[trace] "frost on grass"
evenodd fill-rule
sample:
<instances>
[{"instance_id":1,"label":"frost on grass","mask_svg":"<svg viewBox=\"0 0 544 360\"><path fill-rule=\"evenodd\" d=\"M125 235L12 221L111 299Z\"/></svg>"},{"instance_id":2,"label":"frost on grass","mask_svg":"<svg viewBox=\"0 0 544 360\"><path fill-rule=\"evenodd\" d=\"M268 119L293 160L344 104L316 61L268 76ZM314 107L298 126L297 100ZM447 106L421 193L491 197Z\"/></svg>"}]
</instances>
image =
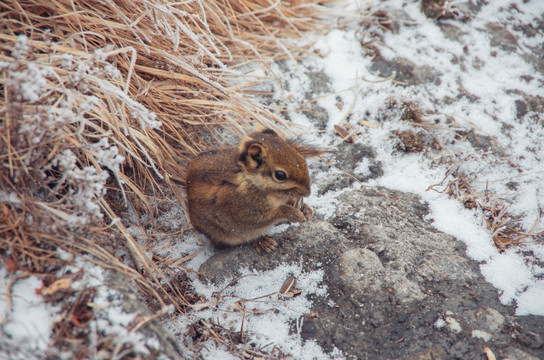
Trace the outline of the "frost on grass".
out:
<instances>
[{"instance_id":1,"label":"frost on grass","mask_svg":"<svg viewBox=\"0 0 544 360\"><path fill-rule=\"evenodd\" d=\"M70 227L73 229L101 221L103 217L98 200L105 195L106 191L105 185L109 175L108 171L91 166L82 167L78 164L78 160L72 151L67 149L55 157L50 165L49 169L55 169L61 174L59 179L56 180L54 191L58 193L62 193L65 204L69 207L69 216L65 219ZM109 145L107 138L103 138L98 142L89 147L98 163L112 172L116 177L118 182L122 185L122 180L119 178L120 166L124 161L124 157L119 154L117 147Z\"/></svg>"},{"instance_id":2,"label":"frost on grass","mask_svg":"<svg viewBox=\"0 0 544 360\"><path fill-rule=\"evenodd\" d=\"M5 105L14 121L7 123L10 145L6 144L6 152L19 148L21 152L18 157L27 170L22 171L10 161L6 166L10 167L14 182L27 182L22 179L28 170L39 188L45 184L49 188L39 194L46 201L42 207L52 211L56 218L66 221L70 229L97 223L102 217L99 203L106 192L105 185L111 173L125 196L121 171L125 158L120 152L120 143L109 128L109 121L116 122L115 114L121 118L122 131L131 135L153 167L153 162L137 138L132 136L128 115L138 123L141 130L160 127L155 114L131 98L121 88L122 77L118 69L106 60L111 53L103 49L88 57L53 53L44 62L35 52L25 36L21 35L14 47L11 60L0 62L0 69L5 75L5 87L10 101ZM52 203L42 195L48 191L58 198ZM96 117L101 118L101 127L97 127ZM130 150L125 144L121 149ZM131 156L139 156L130 151Z\"/></svg>"},{"instance_id":3,"label":"frost on grass","mask_svg":"<svg viewBox=\"0 0 544 360\"><path fill-rule=\"evenodd\" d=\"M76 229L83 226L95 223L102 219L102 215L100 207L96 200L104 195L106 190L104 186L109 174L104 171L98 172L95 167L89 166L81 168L77 166L77 159L73 153L69 150L65 150L53 160L52 167L57 168L61 175L62 174L56 185L55 190L64 194L64 202L69 208L69 216L65 219L70 227Z\"/></svg>"},{"instance_id":4,"label":"frost on grass","mask_svg":"<svg viewBox=\"0 0 544 360\"><path fill-rule=\"evenodd\" d=\"M63 245L70 249L86 247L73 238L79 236L91 241L103 235L97 227L90 233L89 227L104 223L102 204L107 182L116 181L123 190L122 167L125 161L125 154L134 155L115 135L118 117L124 117L126 130L134 123L142 130L159 126L154 114L123 92L120 73L104 54L75 56L51 50L55 44L48 50L37 50L22 34L12 46L13 51L0 62L1 82L4 92L2 111L9 121L0 121L0 130L3 135L0 142L1 163L0 200L8 228L2 222L2 231L8 234L1 238L2 258L13 260L12 271L17 271L17 266L25 262L25 270L43 273L57 269L68 257L59 255L55 247ZM43 302L41 297L23 296L18 292L19 287L35 279L16 280L12 289L13 308L5 311L6 283L1 285L3 314L2 331L9 335L2 344L10 342L10 346L25 342L42 353L51 341L52 306L44 305L34 312L34 303ZM115 307L110 307L111 322L107 323L97 317L94 323L94 331L106 336L123 334L128 344L136 334L126 332L126 324L135 317L123 319L114 315ZM29 332L34 331L39 339L29 339L21 329L26 326ZM24 304L34 319L28 319L18 308ZM137 338L132 346L136 348L146 341ZM26 349L11 355L25 358ZM42 312L47 319L41 319L36 312ZM40 284L34 282L32 286L39 288ZM19 319L25 320L22 326ZM140 353L147 354L142 348Z\"/></svg>"}]
</instances>

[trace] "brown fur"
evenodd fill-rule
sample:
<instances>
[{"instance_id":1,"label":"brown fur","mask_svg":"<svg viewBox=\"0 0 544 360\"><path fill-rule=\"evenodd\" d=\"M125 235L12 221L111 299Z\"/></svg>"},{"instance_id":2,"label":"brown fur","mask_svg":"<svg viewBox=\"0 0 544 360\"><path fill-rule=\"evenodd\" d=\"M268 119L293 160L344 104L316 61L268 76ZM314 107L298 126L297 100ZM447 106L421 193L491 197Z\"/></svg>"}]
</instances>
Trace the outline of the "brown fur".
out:
<instances>
[{"instance_id":1,"label":"brown fur","mask_svg":"<svg viewBox=\"0 0 544 360\"><path fill-rule=\"evenodd\" d=\"M281 138L272 130L264 128L249 135L236 146L219 148L199 154L190 163L187 175L188 208L191 221L195 228L206 235L214 244L221 246L234 246L250 242L260 237L273 225L283 221L304 222L311 216L311 209L305 205L300 208L295 207L301 198L310 194L310 181L306 161L295 147ZM283 171L287 176L286 180L280 181L273 175L277 171Z\"/></svg>"}]
</instances>

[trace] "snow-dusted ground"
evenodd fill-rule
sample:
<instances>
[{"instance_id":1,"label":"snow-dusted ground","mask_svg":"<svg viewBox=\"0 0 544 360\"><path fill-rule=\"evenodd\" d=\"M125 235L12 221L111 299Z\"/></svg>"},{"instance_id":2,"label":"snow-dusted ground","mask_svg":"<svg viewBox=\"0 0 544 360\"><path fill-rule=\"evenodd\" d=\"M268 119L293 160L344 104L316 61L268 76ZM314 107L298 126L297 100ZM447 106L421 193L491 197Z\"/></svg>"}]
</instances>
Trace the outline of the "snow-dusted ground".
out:
<instances>
[{"instance_id":1,"label":"snow-dusted ground","mask_svg":"<svg viewBox=\"0 0 544 360\"><path fill-rule=\"evenodd\" d=\"M524 230L534 235L544 231L544 221L539 217L544 201L544 166L542 162L544 131L544 113L528 113L521 118L517 116L516 101L521 98L518 92L537 97L543 95L544 76L525 60L524 54L544 45L542 33L530 39L513 28L519 24L531 24L544 14L544 3L535 1L523 4L519 1L494 1L484 5L471 21L448 20L463 35L456 40L449 39L435 22L420 12L419 1L375 1L372 10L386 9L395 21L403 13L398 32L382 32L384 42L378 47L386 60L402 57L420 66L429 66L436 70L436 80L421 85L402 86L371 71L372 58L363 51L361 44L365 30L358 25L313 38L315 56L298 63L289 61L271 68L282 84L272 81L259 89L272 91L275 103L288 105L286 117L296 125L304 138L316 144L334 147L341 141L334 129L335 124L350 125L356 134L356 140L375 149L385 175L366 183L419 194L429 205L434 226L466 243L468 256L480 262L482 275L497 288L497 294L503 304L515 304L517 315L544 315L544 270L541 265L544 260L544 242L529 236L520 246L502 252L494 245L491 232L487 229L479 209L467 210L458 199L449 198L446 194L427 190L430 186L441 183L452 163L460 166L460 170L473 178L472 186L482 195L488 191L509 205L510 215L520 219ZM244 288L229 288L229 299L220 307L170 325L176 327L199 317L219 319L221 323L239 331L243 317L239 311L229 311L227 307L242 299L249 299L278 291L287 269L282 267L271 273L262 274L252 282L250 278L244 279ZM425 111L424 121L433 125L432 133L445 149L436 153L406 153L396 150L399 139L391 136L392 130L417 129L402 119L400 110L387 108L393 98L399 103L412 102ZM264 314L252 314L250 327L259 344L267 341L282 345L284 350L300 358L310 358L323 356L317 346L312 353L304 350L297 335L288 336L288 326L275 325L279 317L285 322L298 318L288 311L275 316L273 322ZM475 149L469 142L456 139L456 130L473 130L478 134L494 138L508 153L503 157ZM500 23L518 40L519 48L512 53L493 45L487 29L490 22ZM317 215L326 218L333 214L338 191L319 196L315 184L308 202L316 211ZM316 97L316 103L327 111L329 118L325 131L320 131L311 115L298 110L298 105ZM325 73L330 79L330 88L309 95L312 73ZM367 13L369 2L354 2L347 5L353 15ZM326 177L338 172L335 168L323 173L310 163L311 178ZM218 291L222 288L202 287L198 281L197 291L212 302L211 291ZM209 255L206 251L192 261L195 268ZM299 286L306 293L313 291L317 283ZM301 315L310 311L309 303L296 308ZM213 342L208 342L210 353L223 351ZM369 172L368 163L364 162L357 169L361 173ZM264 69L253 69L252 75L265 75ZM380 126L360 125L359 120L365 120ZM273 307L275 299L269 298L264 307ZM519 184L514 191L508 185L512 180ZM441 157L455 159L450 162L439 163ZM470 93L471 97L457 97L462 92ZM516 11L510 4L518 4Z\"/></svg>"},{"instance_id":2,"label":"snow-dusted ground","mask_svg":"<svg viewBox=\"0 0 544 360\"><path fill-rule=\"evenodd\" d=\"M525 60L525 55L544 46L542 32L530 38L516 28L520 24L539 26L537 20L544 15L544 3L537 1L525 3L513 0L494 1L482 6L470 21L446 20L463 35L453 40L444 34L436 22L421 13L419 1L374 1L373 10L386 9L394 20L400 20L399 32L383 32L383 44L378 46L384 59L404 58L419 66L428 66L436 69L435 81L413 86L403 86L383 79L370 71L372 61L361 48L364 30L356 27L334 31L316 39L314 49L317 56L299 64L288 63L288 69L276 67L276 75L281 75L284 86L274 90L276 100L294 104L305 102L310 80L306 71L323 72L331 79L331 89L324 94L314 94L319 105L328 111L329 119L326 131L305 136L316 143L334 146L340 140L334 129L335 124L350 124L357 134L355 141L369 145L377 151L377 158L383 165L384 175L367 183L418 194L431 205L430 217L436 227L466 243L468 256L480 262L483 275L496 287L503 303L516 303L518 315L534 314L544 316L544 270L540 264L544 261L544 245L542 238L528 237L520 246L501 252L495 246L478 210L466 210L459 201L437 192L427 190L430 186L441 183L451 164L439 165L440 158L453 158L461 171L471 175L474 181L471 185L483 195L487 190L509 205L510 215L519 218L525 231L535 234L544 231L544 220L540 217L544 202L544 114L530 112L521 117L517 116L516 100L521 99L520 93L543 98L544 76ZM393 130L416 129L401 119L399 111L387 109L391 99L401 102L413 102L426 112L423 119L433 126L433 134L445 148L439 154L404 153L396 150L398 139L391 136ZM473 130L478 134L492 137L508 152L504 157L474 149L469 142L455 140L456 130ZM492 44L488 31L491 22L500 24L515 37L519 46L516 51L510 52ZM333 213L336 193L319 197L314 190L307 202L325 217ZM287 113L290 119L301 126L306 134L316 129L310 116L295 111ZM367 9L368 1L350 4L354 13ZM359 120L368 120L381 126L366 126L359 124ZM456 98L465 91L473 96ZM508 186L511 181L517 182L515 190ZM313 173L313 177L323 177L329 174ZM394 17L403 12L402 19Z\"/></svg>"},{"instance_id":3,"label":"snow-dusted ground","mask_svg":"<svg viewBox=\"0 0 544 360\"><path fill-rule=\"evenodd\" d=\"M7 284L14 277L7 274L6 268L0 268L0 332L2 336L0 342L0 359L19 359L23 360L38 359L44 359L47 351L57 355L54 350L49 347L51 334L54 323L60 320L60 316L67 316L66 309L62 309L62 303L55 305L43 301L48 289L44 287L41 277L35 276L26 276L15 281L11 287ZM61 258L74 260L74 264L64 268L55 275L69 288L74 291L73 298L83 290L92 288L92 305L95 309L93 316L87 325L90 330L89 336L95 348L95 353L88 354L93 358L103 358L104 354L96 353L97 332L99 332L110 338L117 346L117 352L112 356L122 356L123 345L127 345L136 353L145 356L150 354L150 349L155 350L160 349L160 344L156 337L150 336L146 337L140 333L129 329L128 325L134 322L139 313L135 312L127 312L123 307L123 296L106 284L106 278L105 271L100 267L81 258L73 259L71 255L59 250L59 254ZM11 291L11 305L7 303L8 287ZM50 288L52 295L56 286L52 284ZM62 355L70 357L70 353ZM163 309L167 312L171 309ZM70 312L70 316L76 316Z\"/></svg>"},{"instance_id":4,"label":"snow-dusted ground","mask_svg":"<svg viewBox=\"0 0 544 360\"><path fill-rule=\"evenodd\" d=\"M397 32L382 32L381 54L386 60L402 57L420 66L426 65L435 69L436 81L414 86L402 86L371 71L372 59L361 46L365 29L360 25L354 25L313 38L315 55L300 63L288 62L271 68L281 80L281 86L272 81L261 88L273 91L275 101L289 105L288 116L299 128L304 137L314 143L334 147L340 140L334 129L335 124L351 125L356 134L355 141L374 147L385 175L367 183L418 194L431 206L430 218L438 229L452 235L467 244L467 255L481 263L482 275L497 288L497 294L504 304L515 304L517 315L544 315L544 244L542 238L527 237L521 245L502 252L497 249L479 211L465 209L461 203L445 194L426 190L431 186L442 182L452 162L438 162L442 158L449 158L475 180L470 184L483 195L488 190L509 205L511 215L519 218L525 230L533 234L544 231L544 221L539 217L544 201L544 166L542 162L544 137L544 113L530 113L517 117L516 101L522 94L543 97L544 76L527 61L526 53L544 46L542 31L531 38L516 29L518 24L534 24L544 13L544 1L496 0L482 5L470 21L447 20L462 34L455 39L446 37L436 22L421 14L418 1L385 0L352 2L335 6L347 6L353 17L367 18L369 2L374 10L386 9L393 19L403 17ZM323 274L315 273L305 274L295 265L291 264L257 276L248 272L244 282L224 289L221 304L170 321L167 326L181 334L187 333L189 325L200 319L219 319L223 326L240 331L244 312L236 308L242 300L247 308L244 327L246 335L266 351L269 343L281 345L281 351L299 358L324 357L319 346L311 342L303 343L299 335L289 335L291 323L310 311L311 302L306 299L307 294L326 297L326 287L321 283ZM17 281L12 290L13 307L9 312L4 291L7 287L5 270L0 270L0 316L4 332L19 342L25 341L27 350L43 351L57 308L43 304L32 289L40 287L39 279L32 277ZM404 153L396 149L399 139L391 136L392 131L415 129L400 118L400 111L387 107L391 99L415 103L426 112L424 120L433 126L432 133L445 148L439 153ZM319 131L310 115L296 110L298 104L307 101L311 81L308 72L327 74L330 79L330 88L311 95L329 116L325 131ZM197 269L214 251L187 232L183 242L164 242L155 252L179 257L204 249L184 266ZM492 136L508 153L501 157L474 149L469 142L455 139L456 130L473 130L478 134ZM491 42L489 22L500 24L517 39L517 50L509 52ZM325 219L333 213L337 191L319 196L315 187L307 202ZM283 298L276 293L289 273L299 276L297 285L303 296ZM195 275L190 273L196 292L209 302L216 302L216 293L225 287L203 285ZM229 358L226 348L209 339L204 345L203 355L212 358ZM181 227L183 219L177 208L160 220ZM329 176L338 171L319 172L311 165L312 178ZM28 321L29 309L40 313ZM254 68L253 75L265 74L264 69ZM363 173L369 169L364 161L358 169ZM380 126L367 126L359 120L365 120ZM472 96L457 97L462 92ZM517 182L516 187L509 186L509 182Z\"/></svg>"},{"instance_id":5,"label":"snow-dusted ground","mask_svg":"<svg viewBox=\"0 0 544 360\"><path fill-rule=\"evenodd\" d=\"M520 24L533 24L536 29L544 14L544 2L495 1L483 6L470 22L449 20L463 34L457 41L447 38L434 21L420 13L419 2L394 1L382 1L379 6L393 14L404 10L411 21L401 26L398 33L385 32L381 54L387 60L401 56L420 66L428 65L438 71L437 81L415 86L403 87L389 82L369 83L360 79L376 79L368 70L371 65L370 59L362 54L358 45L361 37L352 31L333 31L315 46L324 57L315 61L315 69L322 68L333 81L333 91L347 104L354 102L348 122L362 132L357 141L373 146L384 167L384 175L369 184L416 193L429 203L434 224L440 230L453 235L467 244L467 255L480 262L482 275L497 288L503 303L516 303L518 315L534 314L544 316L544 271L541 264L544 259L544 243L529 236L521 246L501 253L493 244L491 235L477 211L467 210L457 201L427 189L443 180L448 168L435 164L439 157L452 156L464 172L473 176L473 185L482 195L488 189L510 205L509 211L514 216L520 217L525 231L535 234L544 231L544 221L540 216L544 203L544 145L544 113L529 113L521 118L517 116L516 101L521 98L518 92L537 97L543 97L544 76L524 59L524 55L544 46L542 34L529 38L515 28ZM403 101L412 101L427 110L435 125L443 125L444 130L432 132L446 148L436 156L397 153L394 148L396 142L390 138L390 131L411 128L395 116L381 122L385 105L390 97ZM455 130L460 128L493 137L508 153L502 158L476 150L467 142L455 141ZM500 23L517 39L518 49L512 53L492 44L487 28L490 22ZM335 104L334 96L317 101L330 112L329 129L346 116ZM381 128L360 127L357 123L361 118L383 123ZM455 99L463 89L477 99ZM516 191L507 187L510 180L518 183ZM319 205L319 199L311 199L309 203ZM454 124L446 123L447 118L454 119Z\"/></svg>"},{"instance_id":6,"label":"snow-dusted ground","mask_svg":"<svg viewBox=\"0 0 544 360\"><path fill-rule=\"evenodd\" d=\"M48 346L51 327L56 318L56 314L59 310L59 306L54 306L44 303L42 296L36 293L36 289L40 288L42 284L39 278L32 276L21 279L15 282L11 290L11 304L8 304L5 291L8 287L8 283L10 279L7 275L6 268L0 268L0 323L3 323L2 330L8 336L1 341L2 348L9 347L22 349L19 354L11 354L12 358L23 359L32 357L28 355L34 352L42 352L46 350ZM0 358L8 354L0 352Z\"/></svg>"}]
</instances>

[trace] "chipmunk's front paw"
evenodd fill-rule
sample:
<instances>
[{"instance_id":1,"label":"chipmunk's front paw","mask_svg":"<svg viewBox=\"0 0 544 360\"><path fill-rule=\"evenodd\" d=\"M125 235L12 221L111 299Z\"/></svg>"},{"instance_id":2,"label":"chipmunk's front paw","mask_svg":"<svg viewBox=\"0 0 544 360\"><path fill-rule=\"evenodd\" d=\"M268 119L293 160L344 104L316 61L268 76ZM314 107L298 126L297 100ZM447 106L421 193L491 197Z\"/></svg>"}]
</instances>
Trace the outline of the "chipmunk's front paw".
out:
<instances>
[{"instance_id":1,"label":"chipmunk's front paw","mask_svg":"<svg viewBox=\"0 0 544 360\"><path fill-rule=\"evenodd\" d=\"M304 203L302 203L301 210L304 215L306 220L307 220L311 219L314 213L313 209L308 205Z\"/></svg>"},{"instance_id":2,"label":"chipmunk's front paw","mask_svg":"<svg viewBox=\"0 0 544 360\"><path fill-rule=\"evenodd\" d=\"M298 210L301 211L304 217L304 221L297 221L300 222L304 222L308 220L313 216L314 212L311 207L303 202L303 197L299 197L296 201L293 202L293 207Z\"/></svg>"},{"instance_id":3,"label":"chipmunk's front paw","mask_svg":"<svg viewBox=\"0 0 544 360\"><path fill-rule=\"evenodd\" d=\"M293 207L292 212L289 218L289 221L293 223L302 223L306 222L307 218L305 214L300 210Z\"/></svg>"},{"instance_id":4,"label":"chipmunk's front paw","mask_svg":"<svg viewBox=\"0 0 544 360\"><path fill-rule=\"evenodd\" d=\"M277 243L274 239L267 235L265 235L255 240L253 244L260 255L264 251L265 253L269 253L273 251L276 247Z\"/></svg>"}]
</instances>

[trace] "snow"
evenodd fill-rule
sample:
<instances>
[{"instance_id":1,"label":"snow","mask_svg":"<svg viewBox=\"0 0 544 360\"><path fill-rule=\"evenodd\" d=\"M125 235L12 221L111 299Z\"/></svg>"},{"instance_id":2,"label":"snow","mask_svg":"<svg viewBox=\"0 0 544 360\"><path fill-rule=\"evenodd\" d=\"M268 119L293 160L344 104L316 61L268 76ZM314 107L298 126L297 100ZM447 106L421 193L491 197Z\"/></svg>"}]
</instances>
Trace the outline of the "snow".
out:
<instances>
[{"instance_id":1,"label":"snow","mask_svg":"<svg viewBox=\"0 0 544 360\"><path fill-rule=\"evenodd\" d=\"M452 199L446 199L441 196L434 196L434 199L427 195L424 200L428 201L434 226L441 231L453 235L458 239L467 244L467 255L473 259L479 261L483 261L487 260L494 254L499 253L492 241L490 232L478 222L474 212L464 209L460 203ZM424 194L429 195L429 193Z\"/></svg>"},{"instance_id":2,"label":"snow","mask_svg":"<svg viewBox=\"0 0 544 360\"><path fill-rule=\"evenodd\" d=\"M336 206L338 203L337 197L346 189L342 189L343 190L330 191L318 197L314 195L310 197L305 201L309 206L313 208L316 215L324 219L328 219L334 215L336 211ZM317 193L313 190L313 186L311 186L313 194Z\"/></svg>"},{"instance_id":3,"label":"snow","mask_svg":"<svg viewBox=\"0 0 544 360\"><path fill-rule=\"evenodd\" d=\"M15 274L8 275L5 267L0 269L0 343L5 350L11 349L10 359L44 358L39 354L43 354L48 348L53 324L64 314L60 305L52 305L44 300L37 290L42 289L42 280L36 276L30 276L26 277ZM88 324L92 334L99 332L109 336L113 343L120 347L124 345L132 346L136 354L149 355L149 349L160 349L160 343L156 337L146 337L141 333L134 331L130 331L128 325L135 322L138 313L125 312L121 294L107 286L104 270L99 266L80 258L74 258L74 265L67 266L56 274L58 278L72 274L76 274L83 269L83 279L71 283L71 287L75 292L71 296L73 301L77 295L77 291L94 287L96 291L92 299L93 311L94 316ZM21 277L14 280L11 289L12 308L9 308L6 295L9 283L15 277ZM60 255L66 259L70 258L66 253ZM7 354L0 351L0 358Z\"/></svg>"},{"instance_id":4,"label":"snow","mask_svg":"<svg viewBox=\"0 0 544 360\"><path fill-rule=\"evenodd\" d=\"M472 333L472 337L477 338L479 338L487 342L492 339L492 335L489 333L485 331L479 330L473 330Z\"/></svg>"},{"instance_id":5,"label":"snow","mask_svg":"<svg viewBox=\"0 0 544 360\"><path fill-rule=\"evenodd\" d=\"M517 297L517 305L518 303L517 315L531 315L531 314L543 316L544 312L544 281L539 281Z\"/></svg>"},{"instance_id":6,"label":"snow","mask_svg":"<svg viewBox=\"0 0 544 360\"><path fill-rule=\"evenodd\" d=\"M93 287L96 291L92 299L93 311L93 319L89 321L89 327L93 333L100 332L109 335L115 345L119 348L123 345L130 345L136 354L149 355L149 348L154 349L158 349L160 343L156 337L145 337L142 333L130 330L129 324L134 324L138 315L142 315L135 312L127 312L123 302L123 296L117 291L106 285L106 273L100 266L79 257L74 259L74 265L67 266L58 272L57 276L60 277L70 273L75 274L83 270L83 278L79 281L72 283L72 289L76 290L80 290Z\"/></svg>"},{"instance_id":7,"label":"snow","mask_svg":"<svg viewBox=\"0 0 544 360\"><path fill-rule=\"evenodd\" d=\"M7 347L6 344L18 348L19 355L12 354L12 356L20 356L22 360L26 353L44 352L48 347L52 326L57 319L56 313L60 310L60 306L57 306L46 303L42 297L35 292L42 287L42 282L37 276L31 276L14 281L11 290L11 300L12 308L9 307L7 298L9 283L14 275L8 276L6 268L0 268L0 337L4 337L0 342Z\"/></svg>"},{"instance_id":8,"label":"snow","mask_svg":"<svg viewBox=\"0 0 544 360\"><path fill-rule=\"evenodd\" d=\"M308 298L309 295L327 298L327 288L322 283L324 272L320 271L308 273L301 272L301 267L296 264L285 264L270 271L258 272L244 271L237 282L229 284L231 280L219 285L213 285L202 283L197 277L193 277L193 284L197 293L205 297L207 301L215 303L217 294L221 293L221 300L216 305L185 316L180 317L175 321L170 323L170 327L178 331L202 319L214 319L222 326L234 331L240 331L244 319L244 336L252 339L251 343L260 348L265 348L271 344L280 346L283 353L288 353L298 359L313 359L317 356L324 356L321 348L313 342L303 342L300 335L302 324L301 316L310 313L311 302ZM278 294L284 280L293 275L296 279L296 288L302 290L301 294L294 296ZM224 349L212 341L206 341L206 350L216 358L225 354ZM293 335L290 329L295 322L296 331ZM245 306L245 319L243 308Z\"/></svg>"}]
</instances>

